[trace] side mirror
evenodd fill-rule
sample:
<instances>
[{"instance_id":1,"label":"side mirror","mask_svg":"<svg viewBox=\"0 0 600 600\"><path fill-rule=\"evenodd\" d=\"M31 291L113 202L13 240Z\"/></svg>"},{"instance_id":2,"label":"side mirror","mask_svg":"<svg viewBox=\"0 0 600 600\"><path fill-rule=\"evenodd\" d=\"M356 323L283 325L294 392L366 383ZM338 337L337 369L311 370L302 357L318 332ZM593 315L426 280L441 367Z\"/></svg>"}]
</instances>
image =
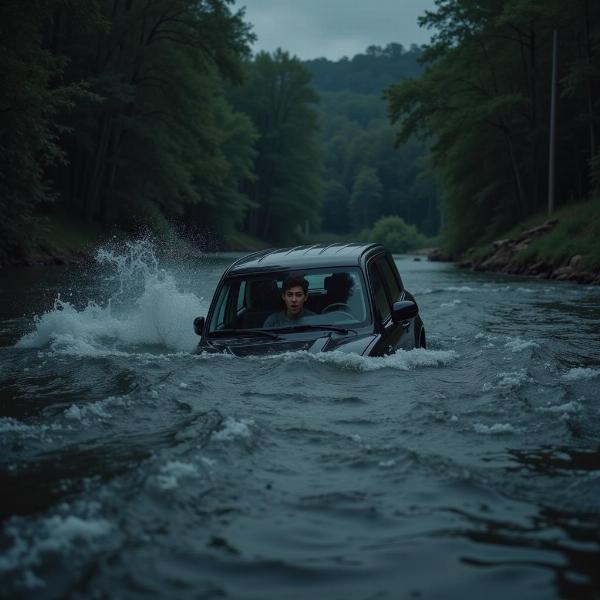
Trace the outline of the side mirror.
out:
<instances>
[{"instance_id":1,"label":"side mirror","mask_svg":"<svg viewBox=\"0 0 600 600\"><path fill-rule=\"evenodd\" d=\"M417 316L419 311L416 303L411 301L398 301L393 304L392 313L392 320L396 323L409 320Z\"/></svg>"},{"instance_id":2,"label":"side mirror","mask_svg":"<svg viewBox=\"0 0 600 600\"><path fill-rule=\"evenodd\" d=\"M199 336L202 336L205 324L205 317L200 316L195 318L193 323L194 325L194 329L195 333Z\"/></svg>"}]
</instances>

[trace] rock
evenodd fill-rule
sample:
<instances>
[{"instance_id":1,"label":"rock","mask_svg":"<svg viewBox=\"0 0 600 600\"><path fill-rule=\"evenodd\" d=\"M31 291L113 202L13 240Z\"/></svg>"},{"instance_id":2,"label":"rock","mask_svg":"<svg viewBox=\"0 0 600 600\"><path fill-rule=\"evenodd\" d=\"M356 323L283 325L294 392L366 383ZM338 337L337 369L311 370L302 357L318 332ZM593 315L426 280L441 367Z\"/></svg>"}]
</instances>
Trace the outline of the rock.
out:
<instances>
[{"instance_id":1,"label":"rock","mask_svg":"<svg viewBox=\"0 0 600 600\"><path fill-rule=\"evenodd\" d=\"M569 266L573 269L579 269L577 268L581 266L583 260L581 255L576 255L571 258L569 262Z\"/></svg>"},{"instance_id":2,"label":"rock","mask_svg":"<svg viewBox=\"0 0 600 600\"><path fill-rule=\"evenodd\" d=\"M434 248L428 255L428 260L434 262L452 262L453 258L448 254L445 253L438 248Z\"/></svg>"},{"instance_id":3,"label":"rock","mask_svg":"<svg viewBox=\"0 0 600 600\"><path fill-rule=\"evenodd\" d=\"M594 283L596 275L590 272L586 271L582 272L574 273L573 280L578 283L585 284L590 284Z\"/></svg>"},{"instance_id":4,"label":"rock","mask_svg":"<svg viewBox=\"0 0 600 600\"><path fill-rule=\"evenodd\" d=\"M532 275L536 275L540 273L545 273L550 269L542 259L527 268L526 273Z\"/></svg>"},{"instance_id":5,"label":"rock","mask_svg":"<svg viewBox=\"0 0 600 600\"><path fill-rule=\"evenodd\" d=\"M573 270L568 266L560 267L552 271L551 278L556 280L563 281L569 279L572 274L573 274Z\"/></svg>"},{"instance_id":6,"label":"rock","mask_svg":"<svg viewBox=\"0 0 600 600\"><path fill-rule=\"evenodd\" d=\"M526 249L532 241L531 238L524 238L526 239L520 241L511 248L515 252Z\"/></svg>"}]
</instances>

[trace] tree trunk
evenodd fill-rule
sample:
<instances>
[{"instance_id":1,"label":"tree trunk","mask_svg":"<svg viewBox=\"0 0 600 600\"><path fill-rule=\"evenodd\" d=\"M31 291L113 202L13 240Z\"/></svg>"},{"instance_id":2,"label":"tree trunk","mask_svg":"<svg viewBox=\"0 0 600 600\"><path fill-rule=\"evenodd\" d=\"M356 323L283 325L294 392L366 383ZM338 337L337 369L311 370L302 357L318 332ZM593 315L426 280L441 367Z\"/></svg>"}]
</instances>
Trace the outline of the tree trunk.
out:
<instances>
[{"instance_id":1,"label":"tree trunk","mask_svg":"<svg viewBox=\"0 0 600 600\"><path fill-rule=\"evenodd\" d=\"M524 196L522 180L513 142L508 129L504 126L503 131L508 146L514 181L518 211L521 215L524 205L523 198Z\"/></svg>"},{"instance_id":2,"label":"tree trunk","mask_svg":"<svg viewBox=\"0 0 600 600\"><path fill-rule=\"evenodd\" d=\"M587 85L587 102L589 126L590 158L593 158L596 154L596 136L594 120L594 103L592 83L591 78L588 76ZM584 0L584 22L585 48L587 61L591 72L593 65L593 56L590 29L591 31L589 0Z\"/></svg>"},{"instance_id":3,"label":"tree trunk","mask_svg":"<svg viewBox=\"0 0 600 600\"><path fill-rule=\"evenodd\" d=\"M112 127L113 111L109 109L102 114L99 128L99 132L93 164L92 171L87 187L84 212L85 218L88 222L92 221L98 211L98 201L104 176L106 165L106 155L112 132Z\"/></svg>"}]
</instances>

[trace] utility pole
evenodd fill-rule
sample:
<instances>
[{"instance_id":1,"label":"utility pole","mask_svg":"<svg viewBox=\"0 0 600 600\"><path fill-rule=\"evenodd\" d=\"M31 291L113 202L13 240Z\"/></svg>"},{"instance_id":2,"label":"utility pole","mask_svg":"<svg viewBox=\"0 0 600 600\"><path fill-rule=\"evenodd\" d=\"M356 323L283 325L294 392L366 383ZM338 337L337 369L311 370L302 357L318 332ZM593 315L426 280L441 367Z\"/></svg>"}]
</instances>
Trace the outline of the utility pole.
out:
<instances>
[{"instance_id":1,"label":"utility pole","mask_svg":"<svg viewBox=\"0 0 600 600\"><path fill-rule=\"evenodd\" d=\"M556 28L553 33L553 47L551 100L550 123L549 160L548 202L548 215L552 214L555 207L555 156L556 134L556 107L557 79L557 56L558 34Z\"/></svg>"}]
</instances>

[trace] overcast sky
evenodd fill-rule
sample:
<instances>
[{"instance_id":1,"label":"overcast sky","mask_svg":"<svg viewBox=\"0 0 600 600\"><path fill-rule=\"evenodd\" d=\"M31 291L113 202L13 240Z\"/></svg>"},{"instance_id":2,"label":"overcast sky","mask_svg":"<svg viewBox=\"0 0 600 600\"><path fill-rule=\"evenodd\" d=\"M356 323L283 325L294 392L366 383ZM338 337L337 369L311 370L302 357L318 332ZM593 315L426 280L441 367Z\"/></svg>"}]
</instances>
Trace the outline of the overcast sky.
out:
<instances>
[{"instance_id":1,"label":"overcast sky","mask_svg":"<svg viewBox=\"0 0 600 600\"><path fill-rule=\"evenodd\" d=\"M272 51L279 47L303 59L322 57L336 60L344 56L351 57L372 45L384 46L391 42L397 42L408 48L413 43L420 44L428 41L430 32L417 26L417 17L434 6L434 0L236 0L236 8L246 7L246 21L251 23L258 38L253 47L254 52L262 50Z\"/></svg>"}]
</instances>

